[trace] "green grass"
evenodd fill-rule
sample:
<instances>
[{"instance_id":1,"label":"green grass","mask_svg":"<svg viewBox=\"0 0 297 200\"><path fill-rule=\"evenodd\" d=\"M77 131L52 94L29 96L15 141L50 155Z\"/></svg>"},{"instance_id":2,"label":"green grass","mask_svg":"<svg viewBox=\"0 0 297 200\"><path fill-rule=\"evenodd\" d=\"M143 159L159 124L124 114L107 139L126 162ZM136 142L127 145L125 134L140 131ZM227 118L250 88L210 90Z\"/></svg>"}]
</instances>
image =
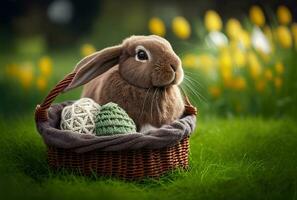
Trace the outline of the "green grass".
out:
<instances>
[{"instance_id":1,"label":"green grass","mask_svg":"<svg viewBox=\"0 0 297 200\"><path fill-rule=\"evenodd\" d=\"M40 136L36 132L32 116L14 118L0 118L1 137L0 142L0 197L30 199L81 199L218 199L297 199L297 155L296 151L297 141L297 128L294 121L289 119L275 120L270 120L258 118L234 119L230 120L211 118L199 122L197 132L192 136L191 141L190 169L186 172L178 171L170 173L158 180L149 179L142 182L126 182L116 179L97 177L82 177L66 172L55 173L49 170L46 161L46 154L45 147Z\"/></svg>"}]
</instances>

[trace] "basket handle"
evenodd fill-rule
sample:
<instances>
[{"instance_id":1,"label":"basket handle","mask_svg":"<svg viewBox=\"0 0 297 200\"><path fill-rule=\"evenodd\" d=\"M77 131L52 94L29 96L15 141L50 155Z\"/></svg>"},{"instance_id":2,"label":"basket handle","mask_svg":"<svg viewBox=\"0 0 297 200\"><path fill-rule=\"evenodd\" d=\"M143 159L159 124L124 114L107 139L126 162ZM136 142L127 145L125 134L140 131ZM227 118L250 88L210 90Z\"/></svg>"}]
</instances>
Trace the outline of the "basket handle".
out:
<instances>
[{"instance_id":1,"label":"basket handle","mask_svg":"<svg viewBox=\"0 0 297 200\"><path fill-rule=\"evenodd\" d=\"M73 72L69 74L54 87L49 93L43 101L42 103L37 105L35 111L35 120L36 122L40 121L43 122L48 120L48 115L47 111L49 107L50 107L52 103L59 94L71 83L76 74L76 72Z\"/></svg>"},{"instance_id":2,"label":"basket handle","mask_svg":"<svg viewBox=\"0 0 297 200\"><path fill-rule=\"evenodd\" d=\"M187 95L185 93L184 95L185 105L185 109L184 114L191 115L197 115L198 113L197 108L191 104L191 103Z\"/></svg>"},{"instance_id":3,"label":"basket handle","mask_svg":"<svg viewBox=\"0 0 297 200\"><path fill-rule=\"evenodd\" d=\"M38 122L43 122L48 120L48 113L47 111L50 106L57 96L71 83L74 78L76 74L76 72L73 72L69 74L54 87L49 93L43 101L42 103L37 105L35 111L35 121ZM197 110L190 102L187 96L184 93L185 107L185 114L196 115L197 115Z\"/></svg>"}]
</instances>

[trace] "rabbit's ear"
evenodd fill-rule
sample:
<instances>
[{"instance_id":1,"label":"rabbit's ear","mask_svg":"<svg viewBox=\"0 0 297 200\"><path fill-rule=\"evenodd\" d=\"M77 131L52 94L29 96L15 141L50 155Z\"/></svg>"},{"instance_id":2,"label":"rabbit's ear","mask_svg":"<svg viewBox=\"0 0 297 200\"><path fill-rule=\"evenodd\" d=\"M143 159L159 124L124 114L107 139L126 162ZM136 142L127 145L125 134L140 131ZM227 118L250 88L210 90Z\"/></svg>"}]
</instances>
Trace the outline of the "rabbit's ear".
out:
<instances>
[{"instance_id":1,"label":"rabbit's ear","mask_svg":"<svg viewBox=\"0 0 297 200\"><path fill-rule=\"evenodd\" d=\"M114 66L119 62L119 57L122 51L122 45L119 45L111 47L102 50L82 59L76 66L74 70L76 74L74 78L67 88L65 88L63 92L65 92L80 86L87 83L93 79L97 77L107 71Z\"/></svg>"}]
</instances>

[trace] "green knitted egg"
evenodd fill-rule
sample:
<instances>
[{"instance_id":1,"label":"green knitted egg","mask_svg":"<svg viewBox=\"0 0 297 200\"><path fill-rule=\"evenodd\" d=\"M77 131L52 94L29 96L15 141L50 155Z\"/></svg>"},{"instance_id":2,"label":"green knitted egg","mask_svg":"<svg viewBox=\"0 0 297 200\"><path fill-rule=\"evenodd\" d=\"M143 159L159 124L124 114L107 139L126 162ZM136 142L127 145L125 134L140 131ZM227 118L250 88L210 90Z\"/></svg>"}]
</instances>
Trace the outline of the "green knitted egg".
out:
<instances>
[{"instance_id":1,"label":"green knitted egg","mask_svg":"<svg viewBox=\"0 0 297 200\"><path fill-rule=\"evenodd\" d=\"M136 132L136 126L134 122L122 108L116 104L111 102L102 106L100 111L95 118L96 134L96 135L100 136L105 135L111 135L125 133L129 133Z\"/></svg>"}]
</instances>

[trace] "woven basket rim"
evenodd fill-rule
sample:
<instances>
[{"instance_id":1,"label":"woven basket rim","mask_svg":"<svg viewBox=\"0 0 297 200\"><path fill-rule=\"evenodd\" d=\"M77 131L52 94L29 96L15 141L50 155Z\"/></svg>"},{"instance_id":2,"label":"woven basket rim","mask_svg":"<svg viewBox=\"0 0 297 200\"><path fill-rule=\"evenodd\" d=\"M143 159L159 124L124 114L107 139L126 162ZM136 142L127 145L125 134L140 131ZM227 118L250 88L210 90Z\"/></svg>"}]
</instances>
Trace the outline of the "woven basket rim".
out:
<instances>
[{"instance_id":1,"label":"woven basket rim","mask_svg":"<svg viewBox=\"0 0 297 200\"><path fill-rule=\"evenodd\" d=\"M87 134L78 134L71 131L59 129L61 112L64 107L73 103L75 101L65 101L65 102L53 104L48 111L48 121L44 121L36 122L37 130L41 135L46 145L58 148L72 149L78 153L88 152L97 149L108 151L129 150L133 149L133 150L145 148L150 149L159 149L165 147L173 146L187 136L190 136L195 128L196 122L196 115L184 115L178 120L169 125L164 125L156 130L152 130L142 133L137 132L133 133L120 134L107 136L99 136Z\"/></svg>"}]
</instances>

